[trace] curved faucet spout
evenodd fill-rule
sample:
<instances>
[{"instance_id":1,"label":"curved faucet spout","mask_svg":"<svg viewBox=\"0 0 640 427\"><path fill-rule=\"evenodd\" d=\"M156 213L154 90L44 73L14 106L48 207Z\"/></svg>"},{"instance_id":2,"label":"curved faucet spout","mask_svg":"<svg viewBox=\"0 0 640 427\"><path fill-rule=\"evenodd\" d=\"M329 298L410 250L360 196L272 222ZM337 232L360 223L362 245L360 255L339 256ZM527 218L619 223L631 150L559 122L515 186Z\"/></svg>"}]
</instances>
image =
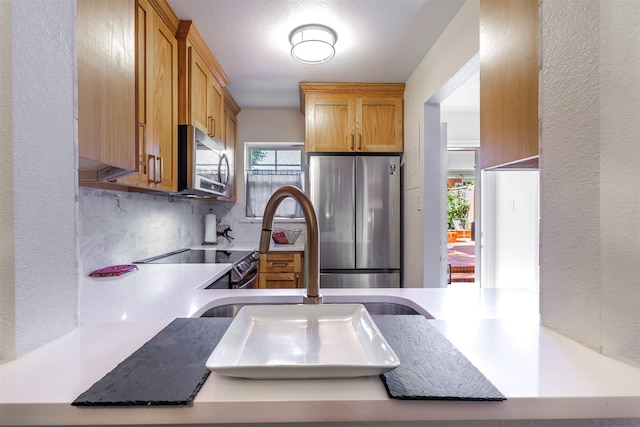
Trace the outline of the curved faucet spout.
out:
<instances>
[{"instance_id":1,"label":"curved faucet spout","mask_svg":"<svg viewBox=\"0 0 640 427\"><path fill-rule=\"evenodd\" d=\"M316 214L311 201L305 193L295 186L284 186L277 189L273 194L267 203L263 216L262 229L259 247L259 253L264 254L269 252L270 243L273 221L277 208L286 197L292 197L298 202L303 212L306 223L306 231L305 276L307 283L307 294L303 300L303 304L322 304L322 296L320 295L319 276L319 243L318 222Z\"/></svg>"}]
</instances>

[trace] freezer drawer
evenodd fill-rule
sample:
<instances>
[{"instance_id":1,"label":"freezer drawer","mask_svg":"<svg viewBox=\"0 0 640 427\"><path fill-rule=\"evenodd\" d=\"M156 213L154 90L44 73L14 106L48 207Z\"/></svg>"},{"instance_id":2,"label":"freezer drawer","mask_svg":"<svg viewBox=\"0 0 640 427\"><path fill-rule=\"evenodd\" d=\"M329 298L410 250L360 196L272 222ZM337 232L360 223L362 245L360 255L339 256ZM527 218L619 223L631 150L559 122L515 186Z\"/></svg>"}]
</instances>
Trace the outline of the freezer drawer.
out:
<instances>
[{"instance_id":1,"label":"freezer drawer","mask_svg":"<svg viewBox=\"0 0 640 427\"><path fill-rule=\"evenodd\" d=\"M354 272L356 273L320 273L320 288L400 288L400 272L366 273Z\"/></svg>"}]
</instances>

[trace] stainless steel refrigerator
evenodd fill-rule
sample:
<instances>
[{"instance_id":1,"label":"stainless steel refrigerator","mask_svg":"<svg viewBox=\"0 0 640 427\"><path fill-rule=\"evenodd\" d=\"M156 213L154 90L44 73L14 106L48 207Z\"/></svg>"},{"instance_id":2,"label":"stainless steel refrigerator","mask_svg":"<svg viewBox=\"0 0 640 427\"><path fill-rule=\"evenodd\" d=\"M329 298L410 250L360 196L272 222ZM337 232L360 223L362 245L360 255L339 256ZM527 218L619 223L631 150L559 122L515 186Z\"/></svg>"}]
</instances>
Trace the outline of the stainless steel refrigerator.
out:
<instances>
[{"instance_id":1,"label":"stainless steel refrigerator","mask_svg":"<svg viewBox=\"0 0 640 427\"><path fill-rule=\"evenodd\" d=\"M326 288L362 288L401 287L401 176L399 155L326 155L318 153L309 153L307 192L317 213L320 235L320 286Z\"/></svg>"}]
</instances>

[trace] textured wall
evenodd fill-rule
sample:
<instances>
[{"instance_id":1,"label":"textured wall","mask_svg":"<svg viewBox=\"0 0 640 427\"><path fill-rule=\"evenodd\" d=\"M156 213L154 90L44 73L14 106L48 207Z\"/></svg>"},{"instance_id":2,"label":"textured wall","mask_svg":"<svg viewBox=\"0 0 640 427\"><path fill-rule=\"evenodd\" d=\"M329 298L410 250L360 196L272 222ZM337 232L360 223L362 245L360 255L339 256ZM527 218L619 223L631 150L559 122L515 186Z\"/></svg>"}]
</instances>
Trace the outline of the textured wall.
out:
<instances>
[{"instance_id":1,"label":"textured wall","mask_svg":"<svg viewBox=\"0 0 640 427\"><path fill-rule=\"evenodd\" d=\"M640 364L640 150L640 2L631 0L617 0L612 2L600 1L600 141L601 239L602 347L604 353L635 361Z\"/></svg>"},{"instance_id":2,"label":"textured wall","mask_svg":"<svg viewBox=\"0 0 640 427\"><path fill-rule=\"evenodd\" d=\"M0 63L0 153L0 193L0 246L0 363L5 360L13 358L15 354L15 337L14 318L15 298L14 279L15 275L14 260L14 226L13 203L13 167L12 96L11 25L11 4L9 0L0 0L0 55L3 59Z\"/></svg>"},{"instance_id":3,"label":"textured wall","mask_svg":"<svg viewBox=\"0 0 640 427\"><path fill-rule=\"evenodd\" d=\"M541 419L539 420L481 420L459 421L418 421L414 422L406 421L374 422L327 423L295 423L287 424L287 427L636 427L640 426L640 420L636 419L575 419L565 420ZM237 426L256 427L268 427L273 424L240 424Z\"/></svg>"},{"instance_id":4,"label":"textured wall","mask_svg":"<svg viewBox=\"0 0 640 427\"><path fill-rule=\"evenodd\" d=\"M61 0L54 2L43 0L11 1L12 24L13 128L14 203L15 309L16 355L19 356L74 328L77 298L76 241L76 178L75 121L75 5L75 0Z\"/></svg>"},{"instance_id":5,"label":"textured wall","mask_svg":"<svg viewBox=\"0 0 640 427\"><path fill-rule=\"evenodd\" d=\"M541 180L541 298L543 323L570 337L606 354L640 363L640 290L638 286L640 238L639 215L640 200L638 186L640 155L638 119L640 88L638 29L640 25L640 2L623 0L613 1L593 0L555 1L542 2L542 19Z\"/></svg>"}]
</instances>

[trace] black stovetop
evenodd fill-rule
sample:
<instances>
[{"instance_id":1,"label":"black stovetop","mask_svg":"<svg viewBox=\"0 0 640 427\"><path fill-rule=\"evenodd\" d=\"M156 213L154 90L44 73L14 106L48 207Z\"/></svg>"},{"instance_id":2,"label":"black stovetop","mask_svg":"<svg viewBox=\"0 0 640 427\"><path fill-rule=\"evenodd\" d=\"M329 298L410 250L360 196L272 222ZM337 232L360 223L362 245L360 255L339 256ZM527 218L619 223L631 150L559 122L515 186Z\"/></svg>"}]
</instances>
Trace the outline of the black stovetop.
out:
<instances>
[{"instance_id":1,"label":"black stovetop","mask_svg":"<svg viewBox=\"0 0 640 427\"><path fill-rule=\"evenodd\" d=\"M134 262L142 264L168 264L191 263L227 263L234 264L249 254L252 251L240 250L229 250L207 249L203 250L195 249L186 249Z\"/></svg>"}]
</instances>

